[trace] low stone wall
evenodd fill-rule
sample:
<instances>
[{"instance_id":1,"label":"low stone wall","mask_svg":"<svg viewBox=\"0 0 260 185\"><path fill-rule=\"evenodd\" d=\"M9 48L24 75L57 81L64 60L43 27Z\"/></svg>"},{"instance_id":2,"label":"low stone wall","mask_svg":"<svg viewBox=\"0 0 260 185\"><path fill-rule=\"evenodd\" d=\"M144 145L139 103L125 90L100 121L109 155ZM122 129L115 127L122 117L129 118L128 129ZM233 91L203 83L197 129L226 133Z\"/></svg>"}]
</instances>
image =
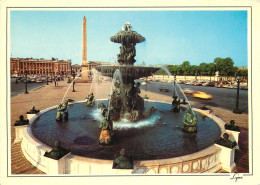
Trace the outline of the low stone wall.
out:
<instances>
[{"instance_id":1,"label":"low stone wall","mask_svg":"<svg viewBox=\"0 0 260 185\"><path fill-rule=\"evenodd\" d=\"M26 128L28 129L24 129L24 136L21 144L21 148L23 153L25 157L29 162L40 170L44 172L44 173L48 173L51 166L48 165L48 160L43 156L46 151L50 151L52 148L42 143L36 138L32 135L30 127Z\"/></svg>"},{"instance_id":2,"label":"low stone wall","mask_svg":"<svg viewBox=\"0 0 260 185\"><path fill-rule=\"evenodd\" d=\"M149 79L154 80L167 81L165 82L174 80L174 76L164 75L154 75L147 78L149 78ZM220 77L218 76L197 76L197 80L202 81L219 81L220 79ZM186 80L191 81L195 81L196 79L196 77L194 76L181 76L177 75L176 78L176 80L182 80L182 81ZM232 79L235 80L234 76Z\"/></svg>"},{"instance_id":3,"label":"low stone wall","mask_svg":"<svg viewBox=\"0 0 260 185\"><path fill-rule=\"evenodd\" d=\"M188 155L172 158L157 160L134 161L134 170L122 170L112 169L113 160L103 160L83 157L74 155L69 153L58 161L56 164L53 160L43 156L46 151L50 151L52 148L44 144L40 141L32 134L31 125L40 115L56 107L54 106L42 111L31 119L28 127L24 127L21 148L22 146L22 151L27 160L39 169L44 172L51 175L58 174L73 174L96 175L128 174L163 174L186 173L214 173L221 169L222 166L220 157L222 149L214 144L205 149ZM221 127L221 136L225 132L224 123L222 120L206 111L198 109L193 109L207 116L215 121Z\"/></svg>"},{"instance_id":4,"label":"low stone wall","mask_svg":"<svg viewBox=\"0 0 260 185\"><path fill-rule=\"evenodd\" d=\"M94 159L72 155L68 156L66 159L66 174L80 174L95 175L99 175L126 174L164 174L187 173L213 173L221 169L220 155L221 149L213 145L205 149L195 153L179 157L157 160L134 161L134 170L122 170L112 169L113 161L111 160L106 160Z\"/></svg>"},{"instance_id":5,"label":"low stone wall","mask_svg":"<svg viewBox=\"0 0 260 185\"><path fill-rule=\"evenodd\" d=\"M30 119L29 126L23 128L23 137L22 141L21 146L22 151L25 157L29 162L42 171L46 173L48 173L52 167L49 164L49 162L47 158L43 156L46 151L50 152L52 148L46 145L36 138L33 134L30 126L31 126L36 119L41 115L54 108L56 108L56 106L45 109Z\"/></svg>"}]
</instances>

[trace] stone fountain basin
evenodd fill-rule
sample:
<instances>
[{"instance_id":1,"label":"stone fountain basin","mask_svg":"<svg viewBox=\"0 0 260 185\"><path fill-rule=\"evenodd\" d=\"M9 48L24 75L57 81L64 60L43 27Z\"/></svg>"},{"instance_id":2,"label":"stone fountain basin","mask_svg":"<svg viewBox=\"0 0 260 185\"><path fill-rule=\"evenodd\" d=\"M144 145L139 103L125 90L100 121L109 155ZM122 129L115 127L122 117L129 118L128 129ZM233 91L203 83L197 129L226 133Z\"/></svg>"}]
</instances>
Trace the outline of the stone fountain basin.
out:
<instances>
[{"instance_id":1,"label":"stone fountain basin","mask_svg":"<svg viewBox=\"0 0 260 185\"><path fill-rule=\"evenodd\" d=\"M125 65L120 65L118 66L100 66L96 67L97 70L103 74L101 75L107 76L113 78L113 76L116 70L119 69L122 75L123 81L126 84L140 78L145 77L152 76L152 74L156 72L160 68L153 67L135 66L128 65L124 66Z\"/></svg>"},{"instance_id":2,"label":"stone fountain basin","mask_svg":"<svg viewBox=\"0 0 260 185\"><path fill-rule=\"evenodd\" d=\"M89 156L86 154L85 156L81 156L75 151L66 156L64 168L63 172L67 174L102 174L147 173L183 173L214 172L220 169L221 167L219 159L220 149L213 144L214 142L197 151L186 154L180 155L177 157L173 154L171 157L168 153L165 157L159 157L144 159L141 158L142 154L134 160L134 169L129 171L125 170L121 171L116 170L112 170L112 160L105 156L105 159L100 159L99 155ZM32 164L36 164L39 169L47 173L50 166L47 159L42 155L47 151L51 151L51 147L39 140L33 133L33 125L39 121L42 117L57 107L51 107L41 112L30 120L30 126L23 131L22 150L25 156ZM224 122L218 118L204 111L193 109L207 116L207 120L210 117L214 121L212 124L218 123L219 135L224 133ZM164 107L170 106L170 104L163 103ZM77 102L76 104L70 106L74 106L81 102ZM171 131L168 127L167 132ZM148 103L154 103L153 101ZM168 126L163 124L162 126ZM162 154L165 151L161 151ZM72 115L71 119L73 119Z\"/></svg>"}]
</instances>

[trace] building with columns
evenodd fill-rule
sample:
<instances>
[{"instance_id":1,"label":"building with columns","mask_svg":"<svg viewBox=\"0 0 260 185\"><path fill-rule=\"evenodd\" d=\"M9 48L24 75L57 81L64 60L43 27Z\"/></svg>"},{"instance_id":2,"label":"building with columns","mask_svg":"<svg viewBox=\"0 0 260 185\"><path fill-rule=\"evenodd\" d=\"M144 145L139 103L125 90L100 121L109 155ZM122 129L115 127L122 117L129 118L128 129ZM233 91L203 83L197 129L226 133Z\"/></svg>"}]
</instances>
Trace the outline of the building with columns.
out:
<instances>
[{"instance_id":1,"label":"building with columns","mask_svg":"<svg viewBox=\"0 0 260 185\"><path fill-rule=\"evenodd\" d=\"M65 60L67 61L55 59L49 60L42 59L24 58L11 58L10 61L11 76L25 76L25 71L27 71L27 74L30 75L46 76L51 74L54 75L71 75L71 60Z\"/></svg>"}]
</instances>

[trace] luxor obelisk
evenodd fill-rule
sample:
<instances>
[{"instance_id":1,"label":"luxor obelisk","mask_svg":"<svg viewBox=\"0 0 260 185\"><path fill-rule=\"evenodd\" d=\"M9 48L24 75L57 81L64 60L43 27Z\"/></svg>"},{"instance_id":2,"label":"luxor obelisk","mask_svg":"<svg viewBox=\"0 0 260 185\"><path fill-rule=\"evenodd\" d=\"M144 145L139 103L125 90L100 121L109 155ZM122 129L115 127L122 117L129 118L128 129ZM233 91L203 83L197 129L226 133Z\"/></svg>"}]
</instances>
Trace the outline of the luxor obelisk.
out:
<instances>
[{"instance_id":1,"label":"luxor obelisk","mask_svg":"<svg viewBox=\"0 0 260 185\"><path fill-rule=\"evenodd\" d=\"M82 52L82 66L81 64L82 68L81 79L82 82L86 82L90 81L89 77L90 73L89 64L87 58L87 23L86 18L84 15L83 22L83 35Z\"/></svg>"}]
</instances>

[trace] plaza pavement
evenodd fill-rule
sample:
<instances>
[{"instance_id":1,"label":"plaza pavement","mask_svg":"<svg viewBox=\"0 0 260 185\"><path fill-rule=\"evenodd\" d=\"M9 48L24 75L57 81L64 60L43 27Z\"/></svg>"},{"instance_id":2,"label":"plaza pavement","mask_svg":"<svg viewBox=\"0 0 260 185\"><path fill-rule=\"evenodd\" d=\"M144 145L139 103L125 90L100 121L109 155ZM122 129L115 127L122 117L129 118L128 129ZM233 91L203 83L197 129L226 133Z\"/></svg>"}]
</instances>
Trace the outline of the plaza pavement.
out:
<instances>
[{"instance_id":1,"label":"plaza pavement","mask_svg":"<svg viewBox=\"0 0 260 185\"><path fill-rule=\"evenodd\" d=\"M91 83L76 83L75 88L76 92L72 92L72 83L66 83L66 81L59 81L58 85L56 88L53 82L48 85L44 85L33 90L29 90L29 94L21 94L11 98L11 166L11 174L44 174L28 162L23 155L21 151L21 143L13 144L15 138L14 123L17 119L18 121L20 115L24 115L26 118L26 112L30 110L34 105L36 109L44 110L43 109L60 104L67 90L66 99L70 98L76 101L85 100L91 89L94 93L95 99L99 99L103 98L107 99L109 94L110 94L111 88L110 82L101 82L98 84L96 84L91 87ZM235 120L236 125L240 126L241 130L239 147L240 146L239 157L236 161L237 165L235 172L241 172L248 173L248 114L234 114L230 111L223 109L215 107L208 107L212 110L212 114L219 116L219 117L228 124L231 119ZM149 92L142 91L141 94L142 98L146 94L148 95L149 99L154 100L169 102L173 99L167 96ZM200 108L202 105L195 102L190 102L193 107ZM68 90L69 85L70 89Z\"/></svg>"}]
</instances>

